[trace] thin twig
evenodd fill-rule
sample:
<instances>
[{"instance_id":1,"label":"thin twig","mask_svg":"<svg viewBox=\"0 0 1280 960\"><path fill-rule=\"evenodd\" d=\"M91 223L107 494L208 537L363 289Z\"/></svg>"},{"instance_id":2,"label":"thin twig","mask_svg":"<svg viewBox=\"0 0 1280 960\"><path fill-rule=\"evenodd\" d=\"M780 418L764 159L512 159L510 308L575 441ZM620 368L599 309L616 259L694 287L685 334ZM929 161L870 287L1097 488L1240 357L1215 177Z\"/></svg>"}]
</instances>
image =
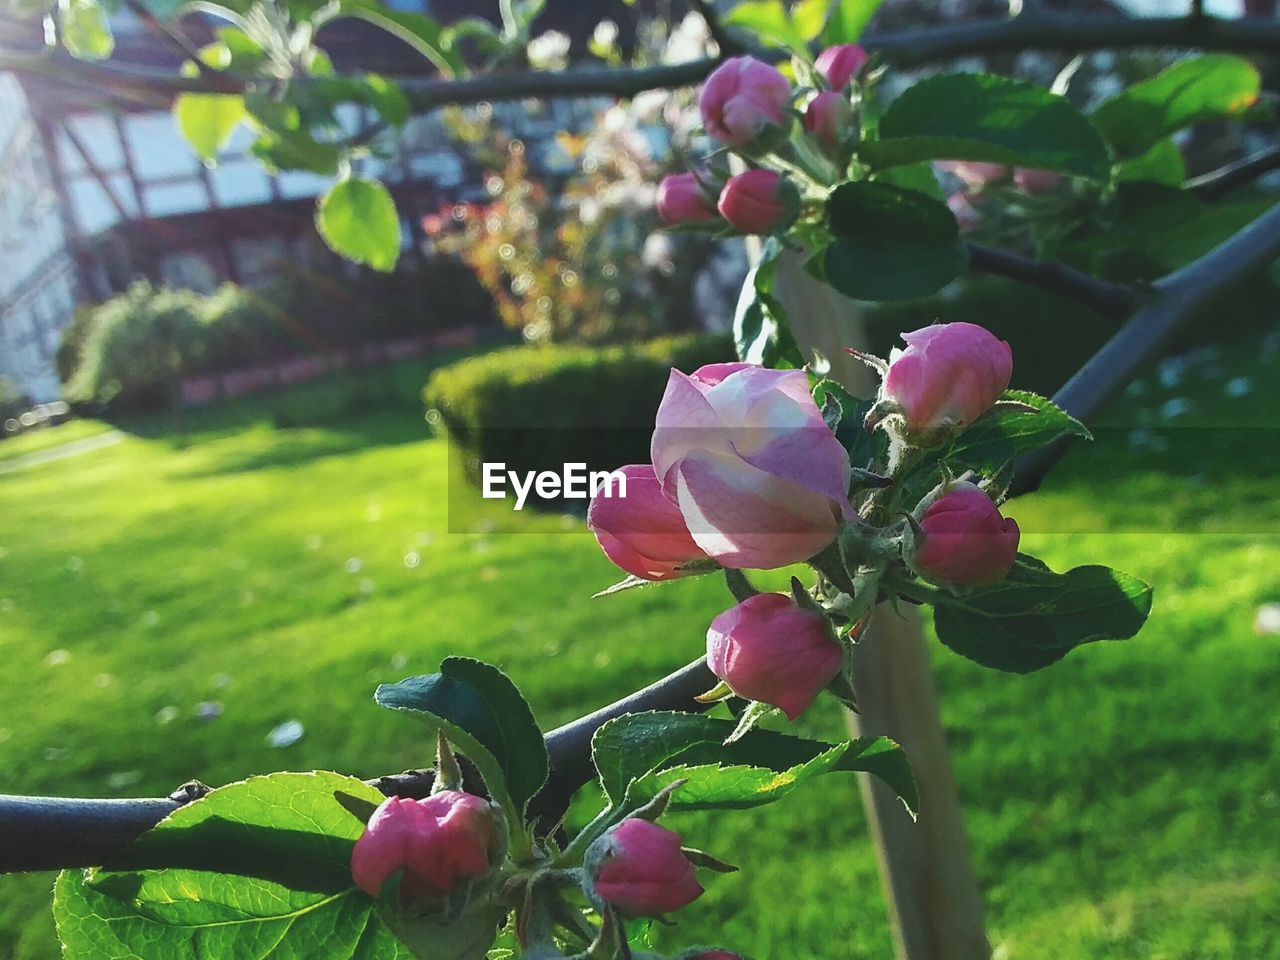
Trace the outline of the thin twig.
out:
<instances>
[{"instance_id":1,"label":"thin twig","mask_svg":"<svg viewBox=\"0 0 1280 960\"><path fill-rule=\"evenodd\" d=\"M203 792L184 786L167 798L127 799L76 799L0 795L0 874L99 865L109 862L141 834ZM547 785L531 803L530 812L543 823L557 823L570 799L592 776L591 739L602 724L623 714L656 710L705 711L708 707L693 700L717 682L702 658L647 687L547 734L546 741L552 769ZM371 779L368 783L388 795L420 797L428 794L434 780L431 771L422 770Z\"/></svg>"},{"instance_id":2,"label":"thin twig","mask_svg":"<svg viewBox=\"0 0 1280 960\"><path fill-rule=\"evenodd\" d=\"M1001 276L1044 289L1083 303L1104 316L1122 316L1131 309L1137 297L1135 289L1126 285L1101 280L1057 262L1035 260L982 244L969 243L970 270Z\"/></svg>"},{"instance_id":3,"label":"thin twig","mask_svg":"<svg viewBox=\"0 0 1280 960\"><path fill-rule=\"evenodd\" d=\"M1014 52L1031 49L1070 51L1168 46L1247 53L1273 53L1280 50L1280 21L1240 21L1206 17L1134 18L1037 12L1009 19L945 25L864 37L864 45L895 65L910 66L971 55ZM620 68L580 67L562 71L521 71L450 80L396 77L416 112L426 112L444 105L531 98L610 95L626 97L650 90L678 88L699 83L722 59L710 57L678 64ZM0 71L34 72L55 78L80 77L101 87L137 92L139 88L170 96L183 92L229 92L212 88L203 77L184 77L145 67L83 62L64 55L48 56L0 51Z\"/></svg>"},{"instance_id":4,"label":"thin twig","mask_svg":"<svg viewBox=\"0 0 1280 960\"><path fill-rule=\"evenodd\" d=\"M1268 173L1280 168L1280 148L1271 148L1186 181L1183 187L1207 202L1215 201L1237 189L1247 185Z\"/></svg>"},{"instance_id":5,"label":"thin twig","mask_svg":"<svg viewBox=\"0 0 1280 960\"><path fill-rule=\"evenodd\" d=\"M125 4L138 18L143 25L170 44L196 66L200 77L219 92L230 93L239 92L244 88L232 78L205 62L198 47L177 27L162 20L152 13L141 0L125 0Z\"/></svg>"}]
</instances>

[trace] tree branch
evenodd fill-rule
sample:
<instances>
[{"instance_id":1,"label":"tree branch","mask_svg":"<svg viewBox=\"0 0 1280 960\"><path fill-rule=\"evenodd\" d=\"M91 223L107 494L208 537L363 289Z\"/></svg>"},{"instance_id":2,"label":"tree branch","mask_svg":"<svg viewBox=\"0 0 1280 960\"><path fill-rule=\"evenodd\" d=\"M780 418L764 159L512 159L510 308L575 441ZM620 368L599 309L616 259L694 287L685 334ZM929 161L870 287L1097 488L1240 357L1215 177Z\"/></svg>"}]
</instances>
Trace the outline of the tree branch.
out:
<instances>
[{"instance_id":1,"label":"tree branch","mask_svg":"<svg viewBox=\"0 0 1280 960\"><path fill-rule=\"evenodd\" d=\"M77 799L0 795L0 874L99 865L110 862L135 839L184 804L203 795L204 788L185 784L167 798L127 799ZM531 804L530 812L548 822L558 821L572 795L593 776L590 748L591 737L602 724L626 713L660 710L704 711L708 707L693 700L717 682L701 658L648 687L550 732L545 739L553 770L547 784ZM429 793L434 775L425 770L375 778L367 782L387 795L422 797Z\"/></svg>"},{"instance_id":2,"label":"tree branch","mask_svg":"<svg viewBox=\"0 0 1280 960\"><path fill-rule=\"evenodd\" d=\"M863 45L897 66L911 66L970 55L1014 52L1030 49L1069 51L1167 46L1252 53L1280 52L1280 21L1245 21L1187 17L1141 18L1053 13L1031 10L1009 19L946 25L866 36ZM632 96L649 90L678 88L700 83L722 58L710 57L678 64L623 68L577 67L562 71L522 71L450 80L397 77L416 112L427 112L444 105L543 97ZM0 70L36 73L58 79L78 78L103 88L136 95L142 92L171 97L183 92L230 92L213 86L203 77L184 77L143 67L78 61L63 53L50 56L0 51Z\"/></svg>"},{"instance_id":3,"label":"tree branch","mask_svg":"<svg viewBox=\"0 0 1280 960\"><path fill-rule=\"evenodd\" d=\"M1149 364L1162 355L1176 336L1184 330L1215 297L1280 255L1280 206L1275 206L1223 243L1196 260L1153 283L1146 304L1058 391L1053 400L1073 416L1087 421L1116 396ZM1036 490L1052 467L1062 458L1071 443L1067 440L1036 451L1018 462L1010 495L1015 496Z\"/></svg>"},{"instance_id":4,"label":"tree branch","mask_svg":"<svg viewBox=\"0 0 1280 960\"><path fill-rule=\"evenodd\" d=\"M155 34L163 39L196 66L200 76L210 87L221 92L238 92L242 89L241 85L221 71L210 67L201 56L199 48L177 27L165 22L153 14L141 0L125 0L125 4L144 25Z\"/></svg>"},{"instance_id":5,"label":"tree branch","mask_svg":"<svg viewBox=\"0 0 1280 960\"><path fill-rule=\"evenodd\" d=\"M1280 168L1280 148L1271 148L1186 181L1183 187L1207 202L1213 202L1271 172Z\"/></svg>"},{"instance_id":6,"label":"tree branch","mask_svg":"<svg viewBox=\"0 0 1280 960\"><path fill-rule=\"evenodd\" d=\"M1007 251L977 243L968 243L970 270L1001 276L1044 289L1083 303L1103 316L1118 316L1129 312L1137 298L1137 291L1130 286L1104 281L1056 262L1033 260Z\"/></svg>"}]
</instances>

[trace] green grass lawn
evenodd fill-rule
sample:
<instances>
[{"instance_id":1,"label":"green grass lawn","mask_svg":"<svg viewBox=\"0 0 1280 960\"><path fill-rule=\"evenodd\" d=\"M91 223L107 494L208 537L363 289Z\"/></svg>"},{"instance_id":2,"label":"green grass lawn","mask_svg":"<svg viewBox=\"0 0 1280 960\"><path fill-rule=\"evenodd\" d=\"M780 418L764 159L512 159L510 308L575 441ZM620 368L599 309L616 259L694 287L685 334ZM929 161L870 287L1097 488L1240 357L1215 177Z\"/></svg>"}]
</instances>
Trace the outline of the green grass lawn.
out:
<instances>
[{"instance_id":1,"label":"green grass lawn","mask_svg":"<svg viewBox=\"0 0 1280 960\"><path fill-rule=\"evenodd\" d=\"M375 684L434 669L447 653L465 653L500 663L522 686L549 728L679 666L700 652L706 623L730 601L712 577L592 601L589 594L617 577L577 520L527 515L518 534L446 532L447 445L429 438L413 392L424 376L421 364L398 367L387 393L401 402L371 410L333 383L275 400L276 417L258 400L189 417L179 438L165 424L136 423L120 445L0 475L0 791L120 797L163 794L192 776L216 784L268 770L330 768L365 776L424 764L432 752L419 727L372 704ZM1158 589L1152 622L1136 641L1088 647L1028 678L986 671L940 648L934 652L950 742L994 942L1005 960L1280 959L1280 717L1275 710L1280 638L1252 633L1257 605L1280 599L1280 511L1274 479L1280 360L1253 345L1147 384L1111 415L1094 449L1076 452L1042 492L1015 504L1028 547L1056 566L1104 561L1150 580ZM889 958L892 947L855 781L833 776L768 809L676 821L689 842L739 863L742 873L708 880L709 892L665 942L723 941L759 958ZM0 956L49 960L57 955L48 908L51 875L0 878ZM795 725L808 735L839 736L842 720L828 704ZM267 744L273 726L297 719L306 734L284 749ZM1250 377L1251 392L1226 397L1220 375ZM1171 431L1153 429L1177 406Z\"/></svg>"},{"instance_id":2,"label":"green grass lawn","mask_svg":"<svg viewBox=\"0 0 1280 960\"><path fill-rule=\"evenodd\" d=\"M44 427L13 436L0 442L0 464L70 442L86 439L109 431L111 426L101 421L88 419L75 419L53 427Z\"/></svg>"}]
</instances>

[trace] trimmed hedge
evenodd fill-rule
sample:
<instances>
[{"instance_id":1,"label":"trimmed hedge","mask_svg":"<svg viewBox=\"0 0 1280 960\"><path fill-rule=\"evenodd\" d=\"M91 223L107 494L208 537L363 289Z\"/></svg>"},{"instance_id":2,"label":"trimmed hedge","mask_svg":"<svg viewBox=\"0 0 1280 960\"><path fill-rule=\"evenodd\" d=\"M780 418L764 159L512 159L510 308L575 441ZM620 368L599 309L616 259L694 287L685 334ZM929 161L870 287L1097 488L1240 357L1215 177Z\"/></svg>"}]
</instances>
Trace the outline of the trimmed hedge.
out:
<instances>
[{"instance_id":1,"label":"trimmed hedge","mask_svg":"<svg viewBox=\"0 0 1280 960\"><path fill-rule=\"evenodd\" d=\"M577 345L517 346L470 358L434 372L423 393L427 408L438 412L471 481L479 483L481 462L504 462L510 471L559 471L565 463L586 463L591 470L612 469L631 463L647 462L654 418L672 367L688 372L706 364L735 359L728 335L683 335L628 345L596 347Z\"/></svg>"}]
</instances>

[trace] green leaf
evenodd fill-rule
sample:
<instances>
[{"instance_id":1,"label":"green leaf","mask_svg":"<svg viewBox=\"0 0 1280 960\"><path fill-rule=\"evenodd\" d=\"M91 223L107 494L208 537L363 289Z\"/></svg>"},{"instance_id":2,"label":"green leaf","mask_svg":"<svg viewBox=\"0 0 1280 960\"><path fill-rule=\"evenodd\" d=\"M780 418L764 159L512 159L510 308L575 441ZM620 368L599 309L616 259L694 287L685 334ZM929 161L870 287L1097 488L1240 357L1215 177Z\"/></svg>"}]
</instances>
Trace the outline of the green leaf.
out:
<instances>
[{"instance_id":1,"label":"green leaf","mask_svg":"<svg viewBox=\"0 0 1280 960\"><path fill-rule=\"evenodd\" d=\"M403 126L410 116L411 106L409 99L398 84L377 74L323 76L309 78L308 87L329 110L342 103L356 103L366 105L376 110L383 121L395 126Z\"/></svg>"},{"instance_id":2,"label":"green leaf","mask_svg":"<svg viewBox=\"0 0 1280 960\"><path fill-rule=\"evenodd\" d=\"M690 781L671 796L672 810L754 807L780 799L801 783L827 772L865 771L882 778L914 813L919 799L904 752L888 738L865 738L836 745L756 728L727 747L723 742L736 728L736 721L675 712L649 712L625 715L607 723L596 732L592 742L593 758L604 790L612 805L619 809L640 807L676 779Z\"/></svg>"},{"instance_id":3,"label":"green leaf","mask_svg":"<svg viewBox=\"0 0 1280 960\"><path fill-rule=\"evenodd\" d=\"M92 61L105 59L111 56L114 49L114 40L106 12L99 0L59 0L58 6L60 37L67 52L78 59Z\"/></svg>"},{"instance_id":4,"label":"green leaf","mask_svg":"<svg viewBox=\"0 0 1280 960\"><path fill-rule=\"evenodd\" d=\"M995 75L963 73L933 77L917 83L894 100L879 122L879 140L864 143L858 152L864 161L877 168L941 159L976 160L1048 170L1100 181L1108 179L1111 163L1106 144L1090 121L1064 98L1038 86Z\"/></svg>"},{"instance_id":5,"label":"green leaf","mask_svg":"<svg viewBox=\"0 0 1280 960\"><path fill-rule=\"evenodd\" d=\"M1141 155L1162 139L1182 128L1202 122L1241 116L1258 100L1261 82L1257 69L1245 59L1227 54L1211 54L1179 61L1154 77L1130 87L1098 107L1092 114L1092 118L1120 158Z\"/></svg>"},{"instance_id":6,"label":"green leaf","mask_svg":"<svg viewBox=\"0 0 1280 960\"><path fill-rule=\"evenodd\" d=\"M366 20L394 35L424 56L447 78L458 77L466 72L466 65L451 41L452 35L433 18L423 13L397 10L376 0L342 0L342 10L344 14Z\"/></svg>"},{"instance_id":7,"label":"green leaf","mask_svg":"<svg viewBox=\"0 0 1280 960\"><path fill-rule=\"evenodd\" d=\"M804 366L804 358L791 330L785 308L771 293L777 260L785 248L777 238L770 237L765 243L758 261L745 278L734 316L733 331L737 354L740 360L775 368L799 368Z\"/></svg>"},{"instance_id":8,"label":"green leaf","mask_svg":"<svg viewBox=\"0 0 1280 960\"><path fill-rule=\"evenodd\" d=\"M985 415L956 438L945 454L945 460L955 468L972 469L989 477L1010 460L1066 437L1093 438L1086 427L1051 401L1034 393L1010 390L1003 393L1002 400L1033 408L1034 412L1026 410L997 407Z\"/></svg>"},{"instance_id":9,"label":"green leaf","mask_svg":"<svg viewBox=\"0 0 1280 960\"><path fill-rule=\"evenodd\" d=\"M967 256L955 218L946 205L919 192L870 181L840 183L830 194L827 205L828 221L834 238L823 256L823 267L829 284L849 297L868 300L890 300L907 299L931 294L961 274L967 266Z\"/></svg>"},{"instance_id":10,"label":"green leaf","mask_svg":"<svg viewBox=\"0 0 1280 960\"><path fill-rule=\"evenodd\" d=\"M317 212L317 226L326 243L340 255L383 272L392 272L398 259L401 243L401 225L393 198L381 182L351 177L336 183L320 200Z\"/></svg>"},{"instance_id":11,"label":"green leaf","mask_svg":"<svg viewBox=\"0 0 1280 960\"><path fill-rule=\"evenodd\" d=\"M725 25L743 28L750 31L763 43L780 45L798 53L806 53L806 39L794 23L782 0L744 0L726 13L721 19Z\"/></svg>"},{"instance_id":12,"label":"green leaf","mask_svg":"<svg viewBox=\"0 0 1280 960\"><path fill-rule=\"evenodd\" d=\"M238 95L220 94L200 94L186 93L178 96L174 101L173 112L180 131L202 159L207 162L213 161L246 115L244 98Z\"/></svg>"},{"instance_id":13,"label":"green leaf","mask_svg":"<svg viewBox=\"0 0 1280 960\"><path fill-rule=\"evenodd\" d=\"M825 45L856 43L861 37L871 19L885 0L838 0L829 17L823 39Z\"/></svg>"},{"instance_id":14,"label":"green leaf","mask_svg":"<svg viewBox=\"0 0 1280 960\"><path fill-rule=\"evenodd\" d=\"M549 774L549 760L543 734L528 703L512 680L494 665L470 658L450 657L442 662L441 674L469 685L480 693L490 705L500 726L503 740L503 767L508 787L515 801L522 806L542 788Z\"/></svg>"},{"instance_id":15,"label":"green leaf","mask_svg":"<svg viewBox=\"0 0 1280 960\"><path fill-rule=\"evenodd\" d=\"M1099 640L1131 638L1140 630L1150 611L1152 588L1141 580L1103 566L1081 566L1062 574L1055 573L1034 557L1020 554L1009 577L997 584L954 595L947 590L911 587L909 591L935 605L935 629L942 644L982 665L1011 672L1028 673L1058 661L1078 645Z\"/></svg>"},{"instance_id":16,"label":"green leaf","mask_svg":"<svg viewBox=\"0 0 1280 960\"><path fill-rule=\"evenodd\" d=\"M1134 182L1141 181L1152 182L1179 188L1186 178L1186 168L1181 152L1174 141L1169 137L1158 141L1143 154L1121 162L1117 169L1117 179L1121 182Z\"/></svg>"},{"instance_id":17,"label":"green leaf","mask_svg":"<svg viewBox=\"0 0 1280 960\"><path fill-rule=\"evenodd\" d=\"M796 0L791 10L791 19L794 30L805 43L815 40L823 31L832 5L832 0Z\"/></svg>"},{"instance_id":18,"label":"green leaf","mask_svg":"<svg viewBox=\"0 0 1280 960\"><path fill-rule=\"evenodd\" d=\"M1098 223L1072 237L1057 250L1061 260L1098 276L1125 281L1154 279L1188 263L1212 249L1272 207L1277 199L1272 195L1258 195L1235 201L1207 205L1188 191L1150 182L1120 183L1114 209Z\"/></svg>"},{"instance_id":19,"label":"green leaf","mask_svg":"<svg viewBox=\"0 0 1280 960\"><path fill-rule=\"evenodd\" d=\"M181 808L137 840L118 861L103 869L63 871L55 887L54 914L68 960L127 957L137 960L195 960L207 957L259 957L274 960L409 960L410 955L381 923L376 902L353 886L350 874L350 850L364 827L338 800L342 796L379 804L383 795L357 779L324 772L275 774L231 784Z\"/></svg>"},{"instance_id":20,"label":"green leaf","mask_svg":"<svg viewBox=\"0 0 1280 960\"><path fill-rule=\"evenodd\" d=\"M937 200L946 202L947 195L932 165L927 163L918 163L887 168L871 175L873 181L887 184L904 189L916 191Z\"/></svg>"},{"instance_id":21,"label":"green leaf","mask_svg":"<svg viewBox=\"0 0 1280 960\"><path fill-rule=\"evenodd\" d=\"M387 708L414 712L434 729L441 730L478 769L493 797L517 814L547 780L548 760L542 734L533 717L532 712L514 684L497 667L467 658L447 658L442 665L440 673L411 677L397 683L380 685L375 692L375 701Z\"/></svg>"},{"instance_id":22,"label":"green leaf","mask_svg":"<svg viewBox=\"0 0 1280 960\"><path fill-rule=\"evenodd\" d=\"M874 463L883 460L887 452L888 443L886 431L868 432L862 424L874 401L854 397L839 383L830 379L821 379L812 389L814 399L820 410L827 410L830 403L839 404L840 418L832 432L849 453L851 466L859 468L868 468Z\"/></svg>"}]
</instances>

